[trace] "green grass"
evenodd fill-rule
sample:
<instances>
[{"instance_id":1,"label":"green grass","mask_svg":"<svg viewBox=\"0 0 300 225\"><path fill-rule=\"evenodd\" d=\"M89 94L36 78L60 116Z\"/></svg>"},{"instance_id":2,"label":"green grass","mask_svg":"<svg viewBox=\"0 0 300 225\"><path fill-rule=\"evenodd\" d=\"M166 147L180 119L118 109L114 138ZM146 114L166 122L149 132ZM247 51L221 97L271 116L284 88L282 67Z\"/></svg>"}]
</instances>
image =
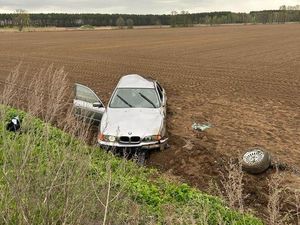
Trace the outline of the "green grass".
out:
<instances>
[{"instance_id":1,"label":"green grass","mask_svg":"<svg viewBox=\"0 0 300 225\"><path fill-rule=\"evenodd\" d=\"M23 209L18 207L20 203L27 207L28 215L33 224L45 224L45 217L49 217L51 221L61 221L60 216L66 206L66 197L61 194L62 190L53 190L47 207L43 205L45 194L54 181L58 184L63 183L66 178L65 174L69 174L70 182L75 180L81 182L79 186L73 185L69 187L73 191L69 195L69 201L82 202L80 195L92 187L87 184L92 183L102 190L97 194L103 196L111 173L112 187L112 196L121 193L113 207L120 207L117 211L118 216L122 215L122 222L132 216L132 212L126 208L125 203L131 202L137 205L143 213L141 217L146 218L152 218L156 224L166 224L167 218L172 218L174 224L179 223L176 219L182 218L184 222L180 224L188 224L191 218L199 224L220 224L220 220L225 224L249 224L254 225L263 224L261 220L249 214L242 214L229 208L220 198L208 195L183 183L175 183L164 178L155 170L137 166L134 162L122 160L96 147L88 146L70 135L48 124L44 124L40 119L32 118L25 113L11 108L1 107L0 146L0 166L5 169L0 171L0 210L4 214L0 218L0 225L4 217L11 224L21 224L24 219L22 215ZM19 115L22 120L23 133L17 134L5 131L5 125L14 115ZM84 215L92 220L100 219L97 211L93 211L96 206L95 196L90 196L85 206L87 210ZM56 179L60 163L64 165L62 170L68 171ZM20 197L14 193L17 184L22 184ZM117 215L111 214L112 221ZM147 224L141 220L140 224ZM50 205L53 209L49 210ZM30 151L23 150L30 149Z\"/></svg>"}]
</instances>

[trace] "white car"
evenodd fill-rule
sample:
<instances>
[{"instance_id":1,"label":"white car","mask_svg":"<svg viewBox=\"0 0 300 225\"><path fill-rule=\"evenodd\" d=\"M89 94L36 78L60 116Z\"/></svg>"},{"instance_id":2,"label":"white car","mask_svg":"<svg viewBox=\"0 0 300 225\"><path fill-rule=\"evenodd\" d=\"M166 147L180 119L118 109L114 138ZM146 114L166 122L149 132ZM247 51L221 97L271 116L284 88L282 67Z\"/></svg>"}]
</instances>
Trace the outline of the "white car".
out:
<instances>
[{"instance_id":1,"label":"white car","mask_svg":"<svg viewBox=\"0 0 300 225\"><path fill-rule=\"evenodd\" d=\"M167 99L165 90L161 86L156 80L149 79L135 74L123 76L118 83L106 108L96 94L89 88L80 84L75 84L75 96L74 103L75 113L79 116L83 116L89 119L100 122L98 141L99 144L106 149L118 149L122 148L138 150L138 152L145 152L149 149L163 149L167 146L166 123L166 103Z\"/></svg>"}]
</instances>

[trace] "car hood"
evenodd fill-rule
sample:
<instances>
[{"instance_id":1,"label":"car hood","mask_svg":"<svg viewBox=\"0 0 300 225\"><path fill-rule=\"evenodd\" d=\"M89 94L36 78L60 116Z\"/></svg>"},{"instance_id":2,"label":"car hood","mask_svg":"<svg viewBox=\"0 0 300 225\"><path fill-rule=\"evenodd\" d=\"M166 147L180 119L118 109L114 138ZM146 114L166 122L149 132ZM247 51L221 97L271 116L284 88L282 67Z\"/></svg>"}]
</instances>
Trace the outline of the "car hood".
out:
<instances>
[{"instance_id":1,"label":"car hood","mask_svg":"<svg viewBox=\"0 0 300 225\"><path fill-rule=\"evenodd\" d=\"M161 128L163 123L163 115L160 109L136 108L120 109L116 109L108 108L104 114L102 118L101 125L101 133L104 133L105 135L124 136L138 136L143 137L149 135L154 135L159 134Z\"/></svg>"}]
</instances>

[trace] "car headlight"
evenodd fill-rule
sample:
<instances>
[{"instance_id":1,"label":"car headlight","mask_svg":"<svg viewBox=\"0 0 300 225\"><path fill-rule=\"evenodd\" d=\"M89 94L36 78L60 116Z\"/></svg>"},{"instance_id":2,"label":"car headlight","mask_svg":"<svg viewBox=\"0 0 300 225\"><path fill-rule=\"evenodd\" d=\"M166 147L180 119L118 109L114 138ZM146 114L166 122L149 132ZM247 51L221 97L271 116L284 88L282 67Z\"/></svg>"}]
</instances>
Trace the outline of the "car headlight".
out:
<instances>
[{"instance_id":1,"label":"car headlight","mask_svg":"<svg viewBox=\"0 0 300 225\"><path fill-rule=\"evenodd\" d=\"M147 142L156 141L160 141L161 140L161 136L159 135L150 135L152 136L148 136L144 137L143 141Z\"/></svg>"},{"instance_id":2,"label":"car headlight","mask_svg":"<svg viewBox=\"0 0 300 225\"><path fill-rule=\"evenodd\" d=\"M98 138L100 141L115 142L117 139L117 137L112 135L105 135L102 133L100 133L98 137Z\"/></svg>"},{"instance_id":3,"label":"car headlight","mask_svg":"<svg viewBox=\"0 0 300 225\"><path fill-rule=\"evenodd\" d=\"M111 142L115 142L116 141L116 137L111 135L107 135L107 139Z\"/></svg>"}]
</instances>

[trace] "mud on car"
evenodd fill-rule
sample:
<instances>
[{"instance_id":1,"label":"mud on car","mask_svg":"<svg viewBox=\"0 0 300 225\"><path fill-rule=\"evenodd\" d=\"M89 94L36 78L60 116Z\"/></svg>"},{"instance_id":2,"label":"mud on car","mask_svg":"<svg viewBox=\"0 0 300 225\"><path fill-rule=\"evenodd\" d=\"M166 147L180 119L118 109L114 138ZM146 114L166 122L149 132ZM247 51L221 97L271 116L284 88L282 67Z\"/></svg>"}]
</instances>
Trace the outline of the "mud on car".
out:
<instances>
[{"instance_id":1,"label":"mud on car","mask_svg":"<svg viewBox=\"0 0 300 225\"><path fill-rule=\"evenodd\" d=\"M75 84L75 98L73 103L76 115L99 124L98 144L104 149L111 150L118 152L125 152L129 154L136 154L140 162L143 162L148 151L155 149L164 149L167 145L166 116L166 106L167 98L166 93L158 81L140 76L140 75L133 74L124 76L120 79L106 107L97 95L89 88L81 84Z\"/></svg>"}]
</instances>

